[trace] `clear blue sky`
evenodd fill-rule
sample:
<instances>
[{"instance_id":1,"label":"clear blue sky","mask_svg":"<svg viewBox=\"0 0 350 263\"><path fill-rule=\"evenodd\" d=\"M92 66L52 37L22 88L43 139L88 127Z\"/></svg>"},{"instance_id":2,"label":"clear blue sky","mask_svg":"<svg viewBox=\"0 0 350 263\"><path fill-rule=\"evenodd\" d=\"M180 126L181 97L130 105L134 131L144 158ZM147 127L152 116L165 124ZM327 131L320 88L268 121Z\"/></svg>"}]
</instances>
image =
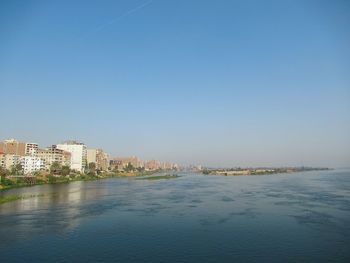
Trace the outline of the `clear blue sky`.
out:
<instances>
[{"instance_id":1,"label":"clear blue sky","mask_svg":"<svg viewBox=\"0 0 350 263\"><path fill-rule=\"evenodd\" d=\"M125 0L121 1L0 1L0 98L1 112L0 139L13 138L37 142L43 147L69 139L81 140L91 147L102 147L113 155L137 155L142 158L217 166L254 165L297 165L350 166L350 1L294 0L286 1Z\"/></svg>"}]
</instances>

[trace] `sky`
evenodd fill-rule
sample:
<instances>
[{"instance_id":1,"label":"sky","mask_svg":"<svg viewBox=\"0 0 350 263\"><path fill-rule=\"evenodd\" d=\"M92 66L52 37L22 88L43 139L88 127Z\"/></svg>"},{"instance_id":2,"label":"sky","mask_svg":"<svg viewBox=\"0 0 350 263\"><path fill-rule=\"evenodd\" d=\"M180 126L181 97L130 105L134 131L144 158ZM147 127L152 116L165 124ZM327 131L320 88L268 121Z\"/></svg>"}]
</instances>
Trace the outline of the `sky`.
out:
<instances>
[{"instance_id":1,"label":"sky","mask_svg":"<svg viewBox=\"0 0 350 263\"><path fill-rule=\"evenodd\" d=\"M155 159L180 163L220 167L245 166L320 166L337 167L350 166L350 1L296 0L277 1L191 0L42 1L5 0L0 2L0 140L11 138L39 143L42 148L71 138L81 141L91 148L102 148L113 156L138 156L143 159Z\"/></svg>"}]
</instances>

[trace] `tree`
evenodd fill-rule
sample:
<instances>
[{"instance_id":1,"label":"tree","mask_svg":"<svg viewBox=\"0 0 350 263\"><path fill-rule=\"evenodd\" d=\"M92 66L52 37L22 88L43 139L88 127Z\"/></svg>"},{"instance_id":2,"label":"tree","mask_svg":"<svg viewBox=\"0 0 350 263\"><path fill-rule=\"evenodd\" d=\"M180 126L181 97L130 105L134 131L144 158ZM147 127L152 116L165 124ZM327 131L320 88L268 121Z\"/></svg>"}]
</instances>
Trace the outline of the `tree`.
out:
<instances>
[{"instance_id":1,"label":"tree","mask_svg":"<svg viewBox=\"0 0 350 263\"><path fill-rule=\"evenodd\" d=\"M62 168L60 163L58 162L53 162L50 167L50 173L53 174L60 174Z\"/></svg>"},{"instance_id":2,"label":"tree","mask_svg":"<svg viewBox=\"0 0 350 263\"><path fill-rule=\"evenodd\" d=\"M69 175L71 170L69 166L65 165L63 167L62 165L61 172L62 176L66 176Z\"/></svg>"},{"instance_id":3,"label":"tree","mask_svg":"<svg viewBox=\"0 0 350 263\"><path fill-rule=\"evenodd\" d=\"M1 166L0 167L0 184L4 179L5 181L7 174L8 176L8 171L4 168Z\"/></svg>"},{"instance_id":4,"label":"tree","mask_svg":"<svg viewBox=\"0 0 350 263\"><path fill-rule=\"evenodd\" d=\"M92 162L91 161L88 165L88 174L91 175L95 175L96 167L96 163Z\"/></svg>"},{"instance_id":5,"label":"tree","mask_svg":"<svg viewBox=\"0 0 350 263\"><path fill-rule=\"evenodd\" d=\"M143 172L145 169L145 167L138 167L136 168L138 172Z\"/></svg>"},{"instance_id":6,"label":"tree","mask_svg":"<svg viewBox=\"0 0 350 263\"><path fill-rule=\"evenodd\" d=\"M129 162L125 168L124 167L124 171L129 172L135 170L134 166Z\"/></svg>"},{"instance_id":7,"label":"tree","mask_svg":"<svg viewBox=\"0 0 350 263\"><path fill-rule=\"evenodd\" d=\"M96 163L94 162L90 162L88 166L89 170L91 170L95 171L96 167Z\"/></svg>"},{"instance_id":8,"label":"tree","mask_svg":"<svg viewBox=\"0 0 350 263\"><path fill-rule=\"evenodd\" d=\"M14 175L19 175L22 171L23 169L21 164L19 162L18 164L12 165L11 168L11 174Z\"/></svg>"},{"instance_id":9,"label":"tree","mask_svg":"<svg viewBox=\"0 0 350 263\"><path fill-rule=\"evenodd\" d=\"M6 169L1 166L0 167L0 176L6 177L8 172Z\"/></svg>"},{"instance_id":10,"label":"tree","mask_svg":"<svg viewBox=\"0 0 350 263\"><path fill-rule=\"evenodd\" d=\"M210 174L210 171L206 169L205 169L201 172L206 175Z\"/></svg>"}]
</instances>

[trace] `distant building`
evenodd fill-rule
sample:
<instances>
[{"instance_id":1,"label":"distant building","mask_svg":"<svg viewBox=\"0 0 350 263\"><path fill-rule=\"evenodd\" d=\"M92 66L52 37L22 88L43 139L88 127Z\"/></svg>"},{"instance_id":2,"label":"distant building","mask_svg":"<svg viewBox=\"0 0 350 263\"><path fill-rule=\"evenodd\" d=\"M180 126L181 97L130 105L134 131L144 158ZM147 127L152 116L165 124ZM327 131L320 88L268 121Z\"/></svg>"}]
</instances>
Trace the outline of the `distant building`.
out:
<instances>
[{"instance_id":1,"label":"distant building","mask_svg":"<svg viewBox=\"0 0 350 263\"><path fill-rule=\"evenodd\" d=\"M11 154L5 154L3 158L4 168L9 170L14 166L21 163L21 158L22 156Z\"/></svg>"},{"instance_id":2,"label":"distant building","mask_svg":"<svg viewBox=\"0 0 350 263\"><path fill-rule=\"evenodd\" d=\"M36 143L26 143L25 146L25 155L32 156L36 156L38 149L38 144Z\"/></svg>"},{"instance_id":3,"label":"distant building","mask_svg":"<svg viewBox=\"0 0 350 263\"><path fill-rule=\"evenodd\" d=\"M147 161L145 164L145 169L148 170L156 170L162 167L160 167L160 162L155 160L149 160L151 161Z\"/></svg>"},{"instance_id":4,"label":"distant building","mask_svg":"<svg viewBox=\"0 0 350 263\"><path fill-rule=\"evenodd\" d=\"M142 161L140 161L137 157L133 156L131 157L116 157L111 159L110 162L111 167L112 165L115 169L119 169L119 170L124 168L130 163L133 167L137 168L138 167L142 167L143 165ZM112 167L110 168L113 169Z\"/></svg>"},{"instance_id":5,"label":"distant building","mask_svg":"<svg viewBox=\"0 0 350 263\"><path fill-rule=\"evenodd\" d=\"M74 170L81 172L84 172L85 169L87 164L87 153L86 146L82 143L74 141L68 141L61 144L56 144L57 148L68 152L71 154L71 169Z\"/></svg>"},{"instance_id":6,"label":"distant building","mask_svg":"<svg viewBox=\"0 0 350 263\"><path fill-rule=\"evenodd\" d=\"M25 157L21 157L20 162L21 163L24 174L30 174L36 171L44 170L44 163L42 159L38 157L32 156L23 156Z\"/></svg>"},{"instance_id":7,"label":"distant building","mask_svg":"<svg viewBox=\"0 0 350 263\"><path fill-rule=\"evenodd\" d=\"M108 154L106 153L101 149L87 149L87 163L95 163L96 165L96 169L103 170L101 171L105 171L107 170L109 165L108 160Z\"/></svg>"},{"instance_id":8,"label":"distant building","mask_svg":"<svg viewBox=\"0 0 350 263\"><path fill-rule=\"evenodd\" d=\"M23 156L25 155L26 147L26 143L20 142L14 139L8 139L10 140L5 140L1 142L0 143L0 151L1 151L5 154L7 154Z\"/></svg>"},{"instance_id":9,"label":"distant building","mask_svg":"<svg viewBox=\"0 0 350 263\"><path fill-rule=\"evenodd\" d=\"M53 163L56 162L62 165L71 167L71 154L70 152L59 149L58 149L56 145L51 146L45 149L38 149L37 154L37 156L43 160L44 162L45 168L48 170Z\"/></svg>"},{"instance_id":10,"label":"distant building","mask_svg":"<svg viewBox=\"0 0 350 263\"><path fill-rule=\"evenodd\" d=\"M97 163L97 149L87 149L87 161L88 165L90 163Z\"/></svg>"},{"instance_id":11,"label":"distant building","mask_svg":"<svg viewBox=\"0 0 350 263\"><path fill-rule=\"evenodd\" d=\"M110 160L109 163L109 168L112 170L121 170L123 168L122 163L122 161L118 159L114 159L114 158Z\"/></svg>"}]
</instances>

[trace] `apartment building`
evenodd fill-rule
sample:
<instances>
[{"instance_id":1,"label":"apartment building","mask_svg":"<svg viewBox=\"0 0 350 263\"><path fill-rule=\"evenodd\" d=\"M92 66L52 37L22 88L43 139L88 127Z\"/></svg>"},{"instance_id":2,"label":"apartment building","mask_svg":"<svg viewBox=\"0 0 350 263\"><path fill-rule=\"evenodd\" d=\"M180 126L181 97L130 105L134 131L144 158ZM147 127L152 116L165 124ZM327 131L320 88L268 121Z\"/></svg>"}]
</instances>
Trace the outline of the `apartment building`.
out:
<instances>
[{"instance_id":1,"label":"apartment building","mask_svg":"<svg viewBox=\"0 0 350 263\"><path fill-rule=\"evenodd\" d=\"M103 170L101 171L105 171L107 170L109 165L108 160L109 162L109 157L107 153L106 153L101 149L87 149L87 163L95 163L96 165L96 169Z\"/></svg>"},{"instance_id":2,"label":"apartment building","mask_svg":"<svg viewBox=\"0 0 350 263\"><path fill-rule=\"evenodd\" d=\"M59 149L58 149L56 145L52 145L51 147L47 147L46 149L38 149L37 153L37 157L41 158L44 162L45 169L49 170L51 165L55 162L59 163L59 164L71 167L71 154L70 152Z\"/></svg>"},{"instance_id":3,"label":"apartment building","mask_svg":"<svg viewBox=\"0 0 350 263\"><path fill-rule=\"evenodd\" d=\"M12 139L8 139L10 140L5 140L1 142L0 143L0 151L4 153L5 154L15 155L24 156L26 151L26 143L17 141L18 140Z\"/></svg>"},{"instance_id":4,"label":"apartment building","mask_svg":"<svg viewBox=\"0 0 350 263\"><path fill-rule=\"evenodd\" d=\"M56 145L57 149L60 149L70 153L71 155L71 169L74 170L81 172L84 172L85 169L87 164L87 153L86 146L82 143L75 141L66 141L65 143L59 144Z\"/></svg>"},{"instance_id":5,"label":"apartment building","mask_svg":"<svg viewBox=\"0 0 350 263\"><path fill-rule=\"evenodd\" d=\"M9 170L14 166L21 163L21 157L24 157L22 156L11 154L5 154L3 158L4 168Z\"/></svg>"},{"instance_id":6,"label":"apartment building","mask_svg":"<svg viewBox=\"0 0 350 263\"><path fill-rule=\"evenodd\" d=\"M34 173L32 172L43 170L45 169L44 162L41 158L34 156L25 156L20 158L20 163L22 166L23 171L24 175Z\"/></svg>"},{"instance_id":7,"label":"apartment building","mask_svg":"<svg viewBox=\"0 0 350 263\"><path fill-rule=\"evenodd\" d=\"M25 155L32 156L36 156L36 155L38 151L38 144L36 143L26 143L25 146Z\"/></svg>"}]
</instances>

